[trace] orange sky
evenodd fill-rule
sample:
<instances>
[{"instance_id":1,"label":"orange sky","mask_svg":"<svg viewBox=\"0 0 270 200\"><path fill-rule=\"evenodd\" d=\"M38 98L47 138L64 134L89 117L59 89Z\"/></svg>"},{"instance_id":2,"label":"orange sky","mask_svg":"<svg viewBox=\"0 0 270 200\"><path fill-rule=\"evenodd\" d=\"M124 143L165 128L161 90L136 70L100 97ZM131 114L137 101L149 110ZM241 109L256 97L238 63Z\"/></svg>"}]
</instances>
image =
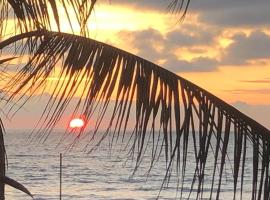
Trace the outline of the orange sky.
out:
<instances>
[{"instance_id":1,"label":"orange sky","mask_svg":"<svg viewBox=\"0 0 270 200\"><path fill-rule=\"evenodd\" d=\"M240 48L244 46L240 43L253 39L252 36L259 32L264 33L266 37L270 41L269 27L267 24L260 26L248 26L226 27L210 25L197 18L202 13L189 12L184 22L179 24L177 21L177 16L173 15L165 14L162 10L158 11L149 9L145 9L141 11L136 10L136 7L130 6L121 7L112 3L112 5L99 6L96 10L95 16L97 27L94 31L97 39L108 42L139 55L147 59L148 55L141 54L143 51L139 49L144 47L133 42L144 39L143 37L150 37L149 43L156 51L161 53L165 43L170 42L168 33L178 32L180 37L204 37L213 41L209 42L203 40L201 44L179 46L173 49L173 54L179 59L186 61L191 62L199 58L204 58L215 59L219 62L212 69L204 71L207 66L200 66L202 70L194 69L180 69L184 66L179 65L177 69L175 66L172 70L182 76L205 88L220 97L231 103L238 101L242 101L249 104L269 104L270 100L270 56L263 58L253 56L247 57L251 53L247 52L247 56L243 55L243 64L238 64L237 61L231 61L231 63L225 64L230 58L226 58L226 54L230 55L230 50L233 49L233 44L241 51L247 51ZM171 66L166 65L163 58L159 58L157 52L157 56L148 57L153 62L158 63L162 66L171 70ZM155 30L165 41L157 40L153 43L151 43L151 35L149 30ZM237 35L244 35L242 40L238 40ZM114 22L117 22L113 29L110 28ZM209 37L199 35L209 33ZM260 41L255 50L260 48ZM145 35L141 34L144 30Z\"/></svg>"},{"instance_id":2,"label":"orange sky","mask_svg":"<svg viewBox=\"0 0 270 200\"><path fill-rule=\"evenodd\" d=\"M211 25L201 21L200 17L204 12L196 12L192 10L192 4L183 24L177 21L179 16L164 12L166 8L155 9L150 7L141 7L138 10L138 5L130 4L121 5L116 2L109 3L102 1L97 5L94 13L89 21L89 27L91 30L91 37L100 41L106 42L150 60L194 82L220 97L231 103L238 101L243 101L250 104L269 104L270 100L270 93L264 92L260 94L259 91L265 91L270 90L270 86L261 80L268 80L270 72L270 57L263 59L265 60L249 58L244 56L243 63L239 65L235 60L228 64L224 64L228 58L224 58L234 43L241 47L241 41L236 41L235 37L240 34L244 35L248 41L250 35L259 31L265 33L270 42L270 28L266 24L258 28L257 26L247 26L227 27ZM173 61L163 53L167 50L171 51L168 55L181 61L178 66L176 61L174 66L170 65ZM67 20L66 23L62 23L61 27L63 32L71 32ZM217 63L209 69L208 62L201 62L201 59L213 60ZM144 54L144 48L147 50L153 50L153 55ZM194 44L188 44L192 41L185 41L181 42L181 40L195 40ZM79 32L79 26L74 25L75 31ZM177 36L180 42L173 47L173 42L177 42ZM204 36L206 40L210 39L209 43L206 41L202 41ZM193 66L189 69L189 65ZM150 40L153 36L153 41ZM163 54L163 57L159 56Z\"/></svg>"},{"instance_id":3,"label":"orange sky","mask_svg":"<svg viewBox=\"0 0 270 200\"><path fill-rule=\"evenodd\" d=\"M270 27L267 19L268 14L263 8L270 4L265 0L259 0L256 5L250 2L247 3L243 0L238 0L243 3L242 7L237 7L237 5L226 5L219 2L214 5L210 4L212 0L205 1L205 3L213 6L206 7L195 1L190 6L189 11L183 23L178 22L179 15L166 12L166 7L160 7L154 2L161 2L161 0L155 1L150 1L144 4L125 2L118 0L110 2L106 1L102 1L96 6L95 11L89 23L92 38L102 41L131 52L160 65L172 71L206 89L229 103L238 105L239 102L252 106L270 106ZM71 32L67 22L61 24L62 31ZM259 114L259 110L253 109L255 118ZM79 31L79 28L75 26L75 31ZM50 81L54 81L55 77L51 77ZM225 12L221 16L220 11ZM247 107L244 111L249 112ZM248 17L253 15L253 19ZM263 123L267 124L268 120ZM248 9L252 6L252 10Z\"/></svg>"},{"instance_id":4,"label":"orange sky","mask_svg":"<svg viewBox=\"0 0 270 200\"><path fill-rule=\"evenodd\" d=\"M265 92L270 90L270 84L266 84L270 73L270 52L268 57L262 57L251 55L247 51L247 56L243 55L241 60L226 61L230 59L225 54L231 55L230 50L234 53L233 48L237 48L238 51L246 51L245 46L241 42L248 42L252 43L254 39L252 36L259 32L265 34L265 39L270 39L270 29L267 23L260 26L243 25L235 26L221 26L213 25L200 21L203 12L193 11L191 3L190 11L187 15L183 24L178 22L178 16L164 12L166 8L155 9L150 7L139 7L144 9L138 9L138 5L130 4L121 5L116 2L106 3L99 3L92 18L89 23L92 30L92 37L98 40L106 42L118 47L129 51L171 70L180 75L194 82L220 97L231 103L238 101L242 101L249 104L269 104L270 100L270 92ZM180 60L188 62L193 65L198 64L189 70L187 65L183 70L181 65L177 66L170 66L170 57L166 62L166 55L162 58L158 56L168 49L173 51L169 54L174 56ZM182 36L190 40L199 38L197 43L190 45L191 41L182 42L176 47L171 47L173 42L169 37L175 33L174 39L177 43L177 33L180 41ZM215 66L209 69L206 63L194 62L200 58L212 59L216 62ZM144 49L149 50L148 44L154 50L156 55L150 55L144 54ZM260 50L260 43L253 48ZM207 41L199 41L205 39L211 39L208 44ZM238 39L238 35L242 35L242 39ZM152 37L154 41L150 41ZM212 16L215 17L215 12Z\"/></svg>"}]
</instances>

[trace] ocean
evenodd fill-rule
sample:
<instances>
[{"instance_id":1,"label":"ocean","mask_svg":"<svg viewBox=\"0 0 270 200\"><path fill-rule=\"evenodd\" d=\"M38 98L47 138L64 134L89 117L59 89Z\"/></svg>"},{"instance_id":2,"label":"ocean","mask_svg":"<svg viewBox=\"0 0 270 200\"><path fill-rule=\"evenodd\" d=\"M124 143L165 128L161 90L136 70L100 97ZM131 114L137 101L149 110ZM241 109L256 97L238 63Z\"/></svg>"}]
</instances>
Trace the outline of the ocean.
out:
<instances>
[{"instance_id":1,"label":"ocean","mask_svg":"<svg viewBox=\"0 0 270 200\"><path fill-rule=\"evenodd\" d=\"M180 194L177 191L177 176L173 174L168 186L159 193L165 173L166 164L163 154L152 169L148 174L150 153L145 155L144 161L134 175L135 160L128 159L128 150L122 150L127 146L125 142L113 145L110 151L109 140L105 140L96 150L90 153L88 152L91 147L86 148L89 138L80 139L71 150L69 148L74 140L74 135L70 136L59 144L60 139L63 134L59 132L53 133L45 142L41 142L34 138L29 138L29 131L7 130L5 137L5 141L8 159L8 163L7 176L8 176L24 184L34 195L36 199L54 200L59 199L59 168L60 153L63 153L62 174L62 199L65 200L127 200L141 200L145 199L149 200L154 199L159 195L159 199L172 199L179 198ZM221 199L233 199L232 177L230 165L226 165L228 173L222 182ZM247 172L244 177L247 182L247 186L244 190L243 199L250 199L251 186L249 184L252 179L251 166L252 162L252 153L247 151ZM192 163L194 164L193 154L190 152L188 159L186 175L186 182L183 191L188 193L193 176ZM23 193L8 186L6 188L6 200L23 200L32 199ZM209 188L211 184L210 179L205 178L205 191L211 192ZM213 163L209 162L208 168L211 168ZM207 199L207 193L205 199Z\"/></svg>"}]
</instances>

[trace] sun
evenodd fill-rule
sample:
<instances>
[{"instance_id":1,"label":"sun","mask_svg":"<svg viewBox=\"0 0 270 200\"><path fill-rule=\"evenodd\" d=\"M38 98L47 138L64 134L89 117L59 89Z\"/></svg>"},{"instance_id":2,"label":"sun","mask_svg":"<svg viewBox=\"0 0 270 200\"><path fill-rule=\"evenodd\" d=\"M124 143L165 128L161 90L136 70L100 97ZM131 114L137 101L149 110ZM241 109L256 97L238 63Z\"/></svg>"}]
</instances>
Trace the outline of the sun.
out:
<instances>
[{"instance_id":1,"label":"sun","mask_svg":"<svg viewBox=\"0 0 270 200\"><path fill-rule=\"evenodd\" d=\"M85 124L84 120L80 118L75 118L71 120L69 124L69 127L72 128L82 128Z\"/></svg>"}]
</instances>

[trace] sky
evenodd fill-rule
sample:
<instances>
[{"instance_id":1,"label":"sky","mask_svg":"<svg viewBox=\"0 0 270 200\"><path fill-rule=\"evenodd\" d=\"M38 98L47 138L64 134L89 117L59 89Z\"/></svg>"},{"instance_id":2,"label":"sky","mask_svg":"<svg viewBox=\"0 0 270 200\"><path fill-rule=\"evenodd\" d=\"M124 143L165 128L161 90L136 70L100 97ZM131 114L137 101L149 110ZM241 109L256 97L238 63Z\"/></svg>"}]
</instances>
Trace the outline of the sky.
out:
<instances>
[{"instance_id":1,"label":"sky","mask_svg":"<svg viewBox=\"0 0 270 200\"><path fill-rule=\"evenodd\" d=\"M188 11L183 22L179 21L180 15L171 13L166 8L171 0L142 0L138 1L118 0L101 0L96 6L89 23L92 38L105 42L128 51L153 62L199 85L255 119L270 129L270 25L270 0L259 0L255 1L249 0L191 0ZM11 122L6 122L8 127L27 127L23 116L31 114L32 118L37 118L39 111L31 109L26 105ZM70 32L66 25L62 23L62 30ZM27 104L34 105L36 101Z\"/></svg>"}]
</instances>

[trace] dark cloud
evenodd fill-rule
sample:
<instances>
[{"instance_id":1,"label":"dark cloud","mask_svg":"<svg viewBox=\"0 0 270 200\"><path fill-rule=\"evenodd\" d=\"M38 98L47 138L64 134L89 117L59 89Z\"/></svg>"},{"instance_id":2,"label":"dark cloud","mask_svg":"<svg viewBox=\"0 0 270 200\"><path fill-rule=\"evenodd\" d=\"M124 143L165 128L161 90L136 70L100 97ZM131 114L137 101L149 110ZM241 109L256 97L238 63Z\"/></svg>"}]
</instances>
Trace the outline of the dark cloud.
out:
<instances>
[{"instance_id":1,"label":"dark cloud","mask_svg":"<svg viewBox=\"0 0 270 200\"><path fill-rule=\"evenodd\" d=\"M123 31L119 33L120 38L125 41L128 40L138 51L138 55L146 59L156 63L160 60L165 60L163 66L175 72L186 71L213 71L217 66L218 62L209 58L204 57L200 57L189 61L182 60L177 58L175 54L176 49L181 48L194 48L198 45L209 45L213 43L215 34L209 33L203 30L199 31L194 34L184 33L180 30L173 31L163 35L159 31L152 29L147 30L127 32L129 31ZM203 49L199 49L200 53L202 53ZM194 50L198 52L198 49Z\"/></svg>"},{"instance_id":2,"label":"dark cloud","mask_svg":"<svg viewBox=\"0 0 270 200\"><path fill-rule=\"evenodd\" d=\"M238 101L234 103L233 102L233 107L234 106L242 112L246 114L254 119L263 125L268 128L270 128L270 119L269 115L270 111L270 105L251 105L244 102Z\"/></svg>"},{"instance_id":3,"label":"dark cloud","mask_svg":"<svg viewBox=\"0 0 270 200\"><path fill-rule=\"evenodd\" d=\"M228 47L221 49L215 49L217 50L221 50L222 54L220 60L215 59L211 59L207 57L209 47L216 47L216 40L221 32L217 31L214 32L208 31L203 28L200 29L198 25L184 26L183 30L178 29L164 34L161 34L158 30L152 29L137 31L125 31L118 34L123 41L129 40L129 42L137 50L137 54L142 57L155 63L163 59L164 64L163 66L170 69L175 72L186 71L199 71L203 72L216 70L217 66L249 66L252 61L260 62L260 65L266 65L268 62L261 62L270 58L270 36L261 31L253 31L250 35L246 35L243 33L236 34L230 38L233 42ZM185 49L189 51L201 56L189 61L183 59L178 59L176 52L181 52L181 49ZM221 48L217 46L216 48Z\"/></svg>"},{"instance_id":4,"label":"dark cloud","mask_svg":"<svg viewBox=\"0 0 270 200\"><path fill-rule=\"evenodd\" d=\"M166 42L162 34L158 31L154 29L147 29L147 30L128 32L130 31L123 31L119 33L120 37L125 40L126 38L134 47L134 48L138 49L138 55L149 60L154 62L158 60L159 58L163 56L161 52L158 51L156 47L157 45L166 43Z\"/></svg>"},{"instance_id":5,"label":"dark cloud","mask_svg":"<svg viewBox=\"0 0 270 200\"><path fill-rule=\"evenodd\" d=\"M270 0L259 0L255 1L251 0L225 0L227 1L219 0L206 0L202 1L192 1L191 4L190 9L196 11L200 13L200 20L208 24L213 24L219 26L255 26L257 27L263 25L269 25L270 11L269 13L270 4Z\"/></svg>"},{"instance_id":6,"label":"dark cloud","mask_svg":"<svg viewBox=\"0 0 270 200\"><path fill-rule=\"evenodd\" d=\"M262 32L258 31L251 33L251 35L247 36L243 34L239 34L234 36L232 39L233 39L233 43L227 48L222 63L225 64L240 65L247 64L248 60L261 59L266 59L270 58L270 36Z\"/></svg>"},{"instance_id":7,"label":"dark cloud","mask_svg":"<svg viewBox=\"0 0 270 200\"><path fill-rule=\"evenodd\" d=\"M189 5L188 15L192 15L193 11L200 13L200 21L205 23L219 26L223 27L224 26L248 26L257 27L263 25L269 25L270 14L269 10L270 6L270 0L225 0L191 0L190 7ZM132 5L138 8L138 10L143 9L150 9L157 10L161 12L165 12L168 11L168 6L172 0L148 0L134 1L118 0L114 0L112 4L128 5L128 6ZM177 20L177 14L176 17ZM188 20L188 18L185 19Z\"/></svg>"},{"instance_id":8,"label":"dark cloud","mask_svg":"<svg viewBox=\"0 0 270 200\"><path fill-rule=\"evenodd\" d=\"M138 1L130 0L112 0L114 1L109 1L112 6L116 4L128 6L133 6L138 8L139 9L151 9L156 10L165 11L166 9L169 5L172 0L136 0ZM108 1L106 0L101 1L104 3L108 3Z\"/></svg>"},{"instance_id":9,"label":"dark cloud","mask_svg":"<svg viewBox=\"0 0 270 200\"><path fill-rule=\"evenodd\" d=\"M167 44L172 46L170 47L189 47L201 45L209 45L213 44L215 36L220 32L216 31L210 31L200 26L196 25L182 25L184 26L180 29L175 30L170 32L166 34Z\"/></svg>"},{"instance_id":10,"label":"dark cloud","mask_svg":"<svg viewBox=\"0 0 270 200\"><path fill-rule=\"evenodd\" d=\"M170 57L172 58L168 58L166 62L164 63L164 67L168 68L168 69L173 71L176 72L191 71L202 72L213 71L217 69L218 63L217 61L209 58L201 57L188 61L178 59L174 56Z\"/></svg>"}]
</instances>

